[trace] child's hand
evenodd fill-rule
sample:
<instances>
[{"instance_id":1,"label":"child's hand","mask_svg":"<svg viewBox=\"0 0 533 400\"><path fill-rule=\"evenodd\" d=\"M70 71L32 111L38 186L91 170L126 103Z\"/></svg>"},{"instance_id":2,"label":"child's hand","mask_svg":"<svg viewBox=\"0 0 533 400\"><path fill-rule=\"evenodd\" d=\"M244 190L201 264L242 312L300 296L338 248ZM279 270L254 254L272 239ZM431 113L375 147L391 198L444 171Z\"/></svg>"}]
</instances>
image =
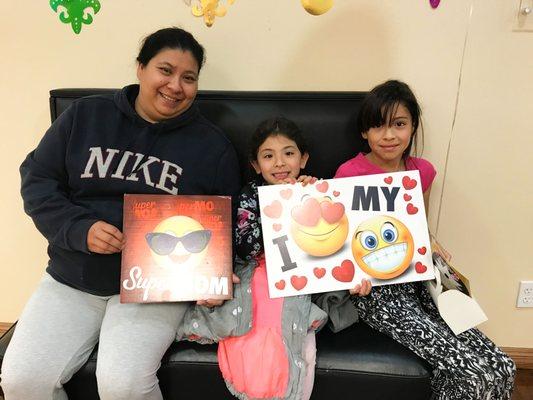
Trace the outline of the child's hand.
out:
<instances>
[{"instance_id":1,"label":"child's hand","mask_svg":"<svg viewBox=\"0 0 533 400\"><path fill-rule=\"evenodd\" d=\"M310 176L305 175L301 175L296 179L291 177L283 179L278 183L283 184L294 184L298 182L303 184L302 185L302 186L306 186L308 184L312 184L316 182L317 178Z\"/></svg>"},{"instance_id":2,"label":"child's hand","mask_svg":"<svg viewBox=\"0 0 533 400\"><path fill-rule=\"evenodd\" d=\"M224 300L212 299L207 299L203 300L198 300L196 304L200 306L204 306L210 308L217 307L223 304Z\"/></svg>"},{"instance_id":3,"label":"child's hand","mask_svg":"<svg viewBox=\"0 0 533 400\"><path fill-rule=\"evenodd\" d=\"M303 185L301 186L305 186L308 184L314 184L317 180L317 178L312 176L302 175L300 175L297 180L297 182L299 182Z\"/></svg>"},{"instance_id":4,"label":"child's hand","mask_svg":"<svg viewBox=\"0 0 533 400\"><path fill-rule=\"evenodd\" d=\"M318 178L314 177L305 175L300 175L297 179L290 177L280 181L280 183L289 184L294 184L298 182L303 184L302 185L302 186L306 186L308 184L312 184L316 182Z\"/></svg>"},{"instance_id":5,"label":"child's hand","mask_svg":"<svg viewBox=\"0 0 533 400\"><path fill-rule=\"evenodd\" d=\"M352 295L365 296L369 294L371 290L372 286L370 280L368 279L362 279L361 284L357 284L354 288L349 290L350 294Z\"/></svg>"},{"instance_id":6,"label":"child's hand","mask_svg":"<svg viewBox=\"0 0 533 400\"><path fill-rule=\"evenodd\" d=\"M224 303L224 300L212 299L207 299L203 300L198 300L196 304L202 306L204 306L210 308L220 306ZM240 278L234 273L233 272L232 277L233 284L240 283Z\"/></svg>"}]
</instances>

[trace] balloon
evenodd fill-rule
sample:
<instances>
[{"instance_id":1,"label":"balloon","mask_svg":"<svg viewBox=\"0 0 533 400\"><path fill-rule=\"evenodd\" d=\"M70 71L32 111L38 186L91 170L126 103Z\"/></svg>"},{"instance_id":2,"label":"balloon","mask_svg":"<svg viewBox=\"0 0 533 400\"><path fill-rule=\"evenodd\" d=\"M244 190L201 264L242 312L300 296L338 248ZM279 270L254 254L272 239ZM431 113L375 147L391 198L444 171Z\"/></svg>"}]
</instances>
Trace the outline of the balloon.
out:
<instances>
[{"instance_id":1,"label":"balloon","mask_svg":"<svg viewBox=\"0 0 533 400\"><path fill-rule=\"evenodd\" d=\"M301 0L302 5L307 12L313 15L320 15L325 13L331 9L333 5L333 0Z\"/></svg>"}]
</instances>

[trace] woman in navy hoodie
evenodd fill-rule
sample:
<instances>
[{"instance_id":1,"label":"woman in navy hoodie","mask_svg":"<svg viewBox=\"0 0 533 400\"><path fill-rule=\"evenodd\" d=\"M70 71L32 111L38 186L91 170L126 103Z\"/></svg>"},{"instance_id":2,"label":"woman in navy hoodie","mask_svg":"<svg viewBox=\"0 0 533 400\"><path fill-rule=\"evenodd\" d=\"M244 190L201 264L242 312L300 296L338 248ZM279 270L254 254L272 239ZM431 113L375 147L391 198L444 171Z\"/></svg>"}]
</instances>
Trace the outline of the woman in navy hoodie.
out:
<instances>
[{"instance_id":1,"label":"woman in navy hoodie","mask_svg":"<svg viewBox=\"0 0 533 400\"><path fill-rule=\"evenodd\" d=\"M44 277L22 313L3 362L2 385L6 400L67 399L63 386L86 361L97 342L99 347L96 375L100 399L162 399L156 375L162 357L174 337L189 303L121 304L119 300L120 253L124 245L122 226L123 193L236 195L240 188L238 164L234 149L225 135L201 115L194 101L197 93L199 72L204 61L204 50L191 34L179 28L166 28L149 35L144 41L138 57L137 76L140 84L126 87L114 95L94 96L75 101L52 125L35 150L30 153L20 167L25 210L48 241L49 263ZM203 301L204 305L217 305L217 301Z\"/></svg>"}]
</instances>

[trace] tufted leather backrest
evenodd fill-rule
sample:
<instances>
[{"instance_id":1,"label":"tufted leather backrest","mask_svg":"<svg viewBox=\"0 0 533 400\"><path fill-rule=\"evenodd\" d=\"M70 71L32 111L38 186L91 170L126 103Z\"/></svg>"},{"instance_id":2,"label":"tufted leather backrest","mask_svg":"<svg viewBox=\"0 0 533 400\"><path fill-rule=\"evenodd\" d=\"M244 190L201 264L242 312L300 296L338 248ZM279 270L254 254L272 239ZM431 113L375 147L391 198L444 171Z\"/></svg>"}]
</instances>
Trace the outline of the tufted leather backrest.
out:
<instances>
[{"instance_id":1,"label":"tufted leather backrest","mask_svg":"<svg viewBox=\"0 0 533 400\"><path fill-rule=\"evenodd\" d=\"M247 157L248 139L260 122L267 118L278 116L283 116L292 120L300 127L308 142L310 157L305 173L322 178L331 178L340 164L358 153L360 149L354 133L355 119L365 92L276 92L200 91L196 100L203 115L219 127L229 136L237 151L244 177L248 178L251 173ZM50 105L52 121L77 98L91 95L115 92L118 89L57 89L50 92Z\"/></svg>"}]
</instances>

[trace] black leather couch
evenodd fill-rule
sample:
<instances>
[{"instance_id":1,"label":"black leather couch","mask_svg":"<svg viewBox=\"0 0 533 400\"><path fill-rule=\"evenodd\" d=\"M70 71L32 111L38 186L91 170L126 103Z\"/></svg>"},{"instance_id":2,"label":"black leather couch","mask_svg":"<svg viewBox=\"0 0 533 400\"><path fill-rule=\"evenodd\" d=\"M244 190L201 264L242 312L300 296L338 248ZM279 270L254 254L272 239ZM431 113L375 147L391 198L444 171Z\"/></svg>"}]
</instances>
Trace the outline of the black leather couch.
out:
<instances>
[{"instance_id":1,"label":"black leather couch","mask_svg":"<svg viewBox=\"0 0 533 400\"><path fill-rule=\"evenodd\" d=\"M326 178L332 177L340 164L358 152L354 131L355 117L364 94L360 92L231 92L205 91L199 93L197 100L203 114L226 132L237 149L244 177L249 172L246 157L247 139L261 120L271 116L282 115L295 121L302 129L309 143L311 157L305 172L311 175ZM363 323L359 323L335 335L325 327L317 336L317 364L315 384L312 399L366 399L422 400L431 398L430 379L431 370L429 365L408 350L387 337L373 330ZM165 399L232 399L218 371L215 345L200 345L193 343L174 343L164 357L158 374ZM98 399L95 374L97 349L87 363L65 387L70 399ZM52 121L75 99L84 96L113 91L113 89L61 89L52 91L49 96ZM0 358L2 359L14 329L13 328L0 339Z\"/></svg>"}]
</instances>

